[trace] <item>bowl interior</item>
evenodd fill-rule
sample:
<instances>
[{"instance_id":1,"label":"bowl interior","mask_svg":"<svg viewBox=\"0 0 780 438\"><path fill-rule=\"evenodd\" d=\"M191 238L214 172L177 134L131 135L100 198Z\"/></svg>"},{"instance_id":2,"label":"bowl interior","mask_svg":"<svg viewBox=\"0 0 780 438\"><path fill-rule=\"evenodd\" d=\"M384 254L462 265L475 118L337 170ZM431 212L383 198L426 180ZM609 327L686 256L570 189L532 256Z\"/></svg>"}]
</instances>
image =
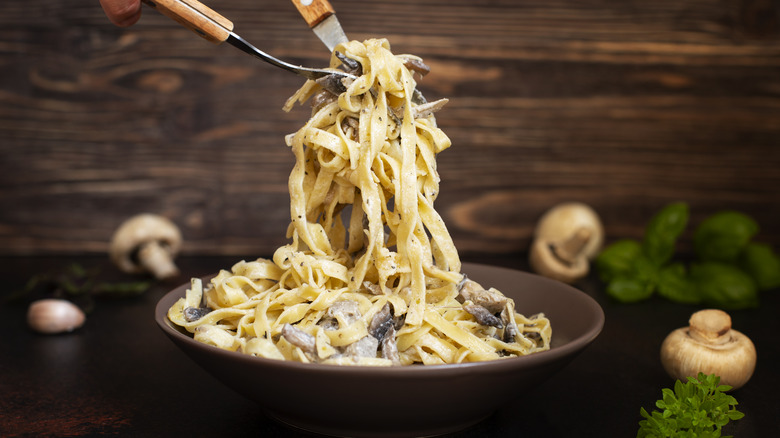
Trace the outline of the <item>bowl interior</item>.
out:
<instances>
[{"instance_id":1,"label":"bowl interior","mask_svg":"<svg viewBox=\"0 0 780 438\"><path fill-rule=\"evenodd\" d=\"M517 312L527 315L543 312L552 322L551 350L522 357L486 362L451 365L394 367L357 367L298 363L257 358L212 347L195 341L190 334L175 326L166 318L167 311L185 292L189 284L182 285L165 295L158 303L155 314L156 321L166 335L193 360L220 381L264 408L267 414L288 424L311 431L333 435L366 436L408 436L433 435L455 431L479 421L516 396L520 391L529 389L549 378L568 363L598 336L604 324L604 312L590 296L568 285L536 275L504 268L464 263L462 271L485 287L495 287L515 301ZM300 396L313 392L320 395L314 398ZM390 426L386 420L389 411L394 419Z\"/></svg>"}]
</instances>

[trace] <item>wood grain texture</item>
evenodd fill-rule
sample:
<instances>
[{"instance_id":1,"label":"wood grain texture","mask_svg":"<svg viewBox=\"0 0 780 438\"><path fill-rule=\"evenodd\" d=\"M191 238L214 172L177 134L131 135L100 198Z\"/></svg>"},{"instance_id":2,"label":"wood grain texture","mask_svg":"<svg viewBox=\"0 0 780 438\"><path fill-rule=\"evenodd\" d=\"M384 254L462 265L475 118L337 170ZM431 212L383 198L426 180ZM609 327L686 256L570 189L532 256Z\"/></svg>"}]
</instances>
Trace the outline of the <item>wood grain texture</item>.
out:
<instances>
[{"instance_id":1,"label":"wood grain texture","mask_svg":"<svg viewBox=\"0 0 780 438\"><path fill-rule=\"evenodd\" d=\"M693 223L721 209L735 209L753 215L762 226L760 239L780 246L780 2L767 0L587 1L561 0L422 0L374 1L336 0L331 3L350 38L387 37L395 52L421 55L433 70L418 84L429 99L448 97L451 101L436 117L454 145L438 157L442 191L436 205L462 253L509 253L527 250L536 218L557 202L573 200L588 202L602 215L609 238L638 237L650 216L666 203L679 200L690 202ZM226 45L214 46L147 7L139 24L125 30L111 26L95 0L0 2L0 255L105 252L113 230L128 216L147 211L166 215L182 226L185 253L270 255L283 242L290 217L286 181L294 159L282 139L309 118L306 106L285 114L280 108L301 83L298 77L255 60ZM329 55L289 1L224 0L207 4L235 23L236 32L263 50L288 61L311 66L325 66Z\"/></svg>"}]
</instances>

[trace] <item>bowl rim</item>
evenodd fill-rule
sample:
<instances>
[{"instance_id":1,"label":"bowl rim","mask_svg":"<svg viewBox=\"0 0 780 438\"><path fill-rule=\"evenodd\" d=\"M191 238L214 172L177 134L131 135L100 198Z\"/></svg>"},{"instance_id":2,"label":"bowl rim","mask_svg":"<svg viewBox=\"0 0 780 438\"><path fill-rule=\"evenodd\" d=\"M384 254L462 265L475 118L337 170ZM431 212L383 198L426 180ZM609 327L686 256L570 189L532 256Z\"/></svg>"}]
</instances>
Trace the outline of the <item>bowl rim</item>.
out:
<instances>
[{"instance_id":1,"label":"bowl rim","mask_svg":"<svg viewBox=\"0 0 780 438\"><path fill-rule=\"evenodd\" d=\"M296 370L337 375L347 373L353 376L365 375L390 377L402 375L406 378L418 377L429 378L433 376L448 377L465 374L477 368L486 372L503 372L520 367L532 367L538 363L552 362L576 354L592 342L602 331L605 321L604 311L594 298L573 286L532 273L503 267L464 262L462 271L468 272L469 268L495 270L511 271L512 275L525 275L534 277L539 281L556 282L557 286L578 297L581 302L577 304L587 307L584 312L592 316L593 321L584 332L568 340L565 344L525 356L513 357L497 360L451 364L387 367L306 363L271 359L247 355L239 352L226 350L198 342L175 327L167 317L167 311L174 302L182 297L189 283L184 283L171 290L159 299L155 308L155 321L168 337L177 339L196 349L207 349L210 353L229 360L243 362L272 369ZM209 275L201 278L209 279L214 275Z\"/></svg>"}]
</instances>

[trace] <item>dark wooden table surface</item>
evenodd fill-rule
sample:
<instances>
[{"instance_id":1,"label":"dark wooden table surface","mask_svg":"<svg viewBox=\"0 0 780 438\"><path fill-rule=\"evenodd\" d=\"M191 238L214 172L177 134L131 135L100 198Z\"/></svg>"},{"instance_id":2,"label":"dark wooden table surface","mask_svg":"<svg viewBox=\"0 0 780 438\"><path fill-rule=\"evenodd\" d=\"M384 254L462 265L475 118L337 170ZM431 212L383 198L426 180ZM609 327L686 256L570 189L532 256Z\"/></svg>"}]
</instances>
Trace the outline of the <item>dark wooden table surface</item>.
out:
<instances>
[{"instance_id":1,"label":"dark wooden table surface","mask_svg":"<svg viewBox=\"0 0 780 438\"><path fill-rule=\"evenodd\" d=\"M99 302L83 327L71 334L48 336L33 333L25 326L25 304L1 304L0 313L0 434L3 438L62 436L74 437L107 436L138 437L182 436L186 437L241 436L286 437L302 434L265 416L257 405L223 386L193 363L165 337L152 318L155 304L172 286L159 283L139 298ZM509 436L580 437L628 437L637 434L640 407L652 409L663 388L673 384L660 365L658 348L668 332L684 324L695 308L659 300L633 305L616 304L606 298L597 279L588 278L578 286L601 304L607 317L603 331L593 344L557 375L526 394L517 394L517 399L481 423L451 436L460 438ZM764 293L759 309L731 312L734 327L751 337L758 349L758 364L752 380L733 393L746 417L731 425L729 432L739 438L761 438L778 436L777 397L780 386L777 363L780 358L780 345L777 341L780 290ZM0 259L0 275L4 280L2 297L23 285L32 274L61 269L74 261L86 267L104 267L105 259L97 257L8 257ZM179 260L182 284L190 276L201 276L232 265L238 257L185 257ZM474 257L467 261L525 269L522 255L503 257ZM114 275L115 279L125 281L126 277Z\"/></svg>"},{"instance_id":2,"label":"dark wooden table surface","mask_svg":"<svg viewBox=\"0 0 780 438\"><path fill-rule=\"evenodd\" d=\"M665 203L681 200L691 202L694 222L722 208L740 209L757 217L766 241L780 245L780 14L779 0L664 0L646 1L596 0L332 0L342 24L352 39L387 37L396 53L418 54L433 68L418 85L428 98L448 97L451 101L436 117L454 145L438 156L442 183L437 205L461 252L508 253L527 251L535 219L558 201L579 200L591 204L603 217L612 238L638 236L646 220ZM124 30L110 24L95 0L0 1L0 255L103 252L115 227L132 214L147 210L169 216L182 228L187 255L269 253L282 244L289 219L287 181L293 159L282 137L298 129L309 116L306 106L284 114L282 104L302 84L300 79L226 46L213 46L147 7L139 24ZM238 33L267 52L295 63L320 67L327 62L327 51L307 27L289 0L214 0L204 2L234 21Z\"/></svg>"}]
</instances>

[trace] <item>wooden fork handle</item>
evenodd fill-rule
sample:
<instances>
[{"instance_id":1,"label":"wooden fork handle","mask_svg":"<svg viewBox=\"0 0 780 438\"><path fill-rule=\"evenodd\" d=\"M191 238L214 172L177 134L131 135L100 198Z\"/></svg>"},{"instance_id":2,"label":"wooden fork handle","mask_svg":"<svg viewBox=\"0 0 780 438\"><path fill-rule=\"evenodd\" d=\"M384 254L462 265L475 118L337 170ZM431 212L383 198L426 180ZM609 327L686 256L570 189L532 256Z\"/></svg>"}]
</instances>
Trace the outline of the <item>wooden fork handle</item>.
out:
<instances>
[{"instance_id":1,"label":"wooden fork handle","mask_svg":"<svg viewBox=\"0 0 780 438\"><path fill-rule=\"evenodd\" d=\"M233 23L229 20L196 0L141 0L145 3L159 12L198 34L205 39L213 43L220 43L227 40L233 28Z\"/></svg>"},{"instance_id":2,"label":"wooden fork handle","mask_svg":"<svg viewBox=\"0 0 780 438\"><path fill-rule=\"evenodd\" d=\"M291 0L309 26L313 28L323 20L334 14L336 12L328 1L329 0Z\"/></svg>"}]
</instances>

